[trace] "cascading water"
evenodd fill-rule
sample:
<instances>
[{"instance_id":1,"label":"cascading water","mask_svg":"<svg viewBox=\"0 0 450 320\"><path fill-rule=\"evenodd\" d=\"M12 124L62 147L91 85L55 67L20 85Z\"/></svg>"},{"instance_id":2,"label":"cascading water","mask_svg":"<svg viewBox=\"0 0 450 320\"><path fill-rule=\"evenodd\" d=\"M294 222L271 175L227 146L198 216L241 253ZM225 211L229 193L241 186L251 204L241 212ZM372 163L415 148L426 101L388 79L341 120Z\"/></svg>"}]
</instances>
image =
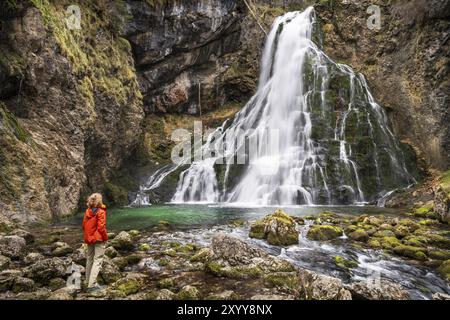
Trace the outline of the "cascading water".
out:
<instances>
[{"instance_id":1,"label":"cascading water","mask_svg":"<svg viewBox=\"0 0 450 320\"><path fill-rule=\"evenodd\" d=\"M346 204L373 201L390 190L408 185L414 180L406 167L401 147L389 128L384 110L374 101L364 77L345 65L335 63L319 49L312 39L315 22L314 10L311 6L303 12L290 12L276 19L268 36L262 57L261 72L257 92L243 109L209 136L202 148L203 153L225 147L223 152L193 163L181 173L172 202L222 202L257 205L336 204ZM154 181L160 181L183 164L172 167L153 177ZM236 165L243 152L245 163Z\"/></svg>"}]
</instances>

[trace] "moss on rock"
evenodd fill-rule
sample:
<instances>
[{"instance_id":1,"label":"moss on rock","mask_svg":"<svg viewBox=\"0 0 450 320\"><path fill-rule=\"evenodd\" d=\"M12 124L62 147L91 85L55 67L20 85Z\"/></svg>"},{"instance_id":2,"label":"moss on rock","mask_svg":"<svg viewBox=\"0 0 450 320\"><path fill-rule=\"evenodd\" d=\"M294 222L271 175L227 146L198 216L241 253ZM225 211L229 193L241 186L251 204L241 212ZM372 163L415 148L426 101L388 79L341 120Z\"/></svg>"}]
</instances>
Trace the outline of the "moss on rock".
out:
<instances>
[{"instance_id":1,"label":"moss on rock","mask_svg":"<svg viewBox=\"0 0 450 320\"><path fill-rule=\"evenodd\" d=\"M274 245L290 245L298 243L298 238L299 234L296 229L296 225L295 220L283 211L281 210L277 210L272 214L267 216L263 219L257 221L251 225L249 236L253 238L262 239L267 239L268 243Z\"/></svg>"},{"instance_id":2,"label":"moss on rock","mask_svg":"<svg viewBox=\"0 0 450 320\"><path fill-rule=\"evenodd\" d=\"M313 225L308 231L307 236L309 239L318 241L331 240L339 237L343 235L343 231L340 227L328 225Z\"/></svg>"}]
</instances>

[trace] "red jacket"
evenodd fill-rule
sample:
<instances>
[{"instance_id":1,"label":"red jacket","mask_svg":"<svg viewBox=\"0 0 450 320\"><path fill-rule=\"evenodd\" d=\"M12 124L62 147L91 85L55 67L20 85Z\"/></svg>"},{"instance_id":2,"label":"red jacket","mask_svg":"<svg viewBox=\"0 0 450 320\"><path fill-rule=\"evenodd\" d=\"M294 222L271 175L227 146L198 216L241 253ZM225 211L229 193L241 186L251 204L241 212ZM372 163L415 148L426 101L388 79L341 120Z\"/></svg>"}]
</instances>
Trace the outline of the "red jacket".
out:
<instances>
[{"instance_id":1,"label":"red jacket","mask_svg":"<svg viewBox=\"0 0 450 320\"><path fill-rule=\"evenodd\" d=\"M106 207L104 206L101 208L97 208L95 215L91 208L88 208L85 213L82 225L83 229L84 237L84 242L88 244L93 244L97 242L103 242L108 240L108 237L106 227Z\"/></svg>"}]
</instances>

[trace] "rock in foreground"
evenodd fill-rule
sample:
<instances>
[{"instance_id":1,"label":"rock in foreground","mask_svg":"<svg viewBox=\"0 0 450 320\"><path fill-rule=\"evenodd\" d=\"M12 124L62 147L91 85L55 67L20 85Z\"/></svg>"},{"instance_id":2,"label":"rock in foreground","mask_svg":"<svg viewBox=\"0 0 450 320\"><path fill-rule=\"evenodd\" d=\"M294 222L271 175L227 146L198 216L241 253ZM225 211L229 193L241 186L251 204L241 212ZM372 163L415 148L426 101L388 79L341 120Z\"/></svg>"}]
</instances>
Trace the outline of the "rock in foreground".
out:
<instances>
[{"instance_id":1,"label":"rock in foreground","mask_svg":"<svg viewBox=\"0 0 450 320\"><path fill-rule=\"evenodd\" d=\"M290 245L298 243L299 232L296 229L296 221L282 210L277 210L272 214L267 216L263 219L259 220L252 224L249 236L253 238L263 239L267 239L268 243L274 245Z\"/></svg>"}]
</instances>

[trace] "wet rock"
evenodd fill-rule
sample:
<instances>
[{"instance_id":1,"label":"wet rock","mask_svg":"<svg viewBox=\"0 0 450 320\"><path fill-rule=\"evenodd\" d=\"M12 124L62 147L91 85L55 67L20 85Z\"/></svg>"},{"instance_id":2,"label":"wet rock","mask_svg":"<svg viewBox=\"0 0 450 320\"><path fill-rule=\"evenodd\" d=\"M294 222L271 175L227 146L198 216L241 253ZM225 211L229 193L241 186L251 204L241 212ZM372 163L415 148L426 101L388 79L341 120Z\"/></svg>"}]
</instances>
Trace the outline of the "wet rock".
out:
<instances>
[{"instance_id":1,"label":"wet rock","mask_svg":"<svg viewBox=\"0 0 450 320\"><path fill-rule=\"evenodd\" d=\"M64 277L67 267L67 263L63 260L59 258L47 258L49 259L40 260L24 269L24 273L27 277L32 279L38 283L44 284L48 284L51 279L58 277Z\"/></svg>"},{"instance_id":2,"label":"wet rock","mask_svg":"<svg viewBox=\"0 0 450 320\"><path fill-rule=\"evenodd\" d=\"M112 259L116 257L117 257L118 253L116 249L114 247L110 246L105 249L105 255L110 258Z\"/></svg>"},{"instance_id":3,"label":"wet rock","mask_svg":"<svg viewBox=\"0 0 450 320\"><path fill-rule=\"evenodd\" d=\"M183 287L182 288L177 295L177 299L182 300L197 300L199 297L199 292L197 288L193 286L189 285L187 285Z\"/></svg>"},{"instance_id":4,"label":"wet rock","mask_svg":"<svg viewBox=\"0 0 450 320\"><path fill-rule=\"evenodd\" d=\"M346 259L341 256L335 256L334 259L335 264L339 267L343 269L350 269L358 267L358 262L353 260Z\"/></svg>"},{"instance_id":5,"label":"wet rock","mask_svg":"<svg viewBox=\"0 0 450 320\"><path fill-rule=\"evenodd\" d=\"M132 250L134 245L132 237L128 232L122 231L111 241L110 242L110 246L114 247L115 249L120 250L127 251Z\"/></svg>"},{"instance_id":6,"label":"wet rock","mask_svg":"<svg viewBox=\"0 0 450 320\"><path fill-rule=\"evenodd\" d=\"M249 236L253 238L263 239L267 239L268 243L274 245L290 245L298 243L298 238L299 234L296 229L296 225L295 220L283 211L281 210L277 210L272 214L265 217L264 219L257 221L251 225L250 232Z\"/></svg>"},{"instance_id":7,"label":"wet rock","mask_svg":"<svg viewBox=\"0 0 450 320\"><path fill-rule=\"evenodd\" d=\"M301 299L310 300L351 300L352 298L351 293L343 287L342 280L328 276L318 274L308 270L302 269L298 271L299 285L299 295Z\"/></svg>"},{"instance_id":8,"label":"wet rock","mask_svg":"<svg viewBox=\"0 0 450 320\"><path fill-rule=\"evenodd\" d=\"M43 260L44 258L44 256L40 253L34 252L30 252L32 253L27 254L24 259L25 264L29 265L35 263L40 260Z\"/></svg>"},{"instance_id":9,"label":"wet rock","mask_svg":"<svg viewBox=\"0 0 450 320\"><path fill-rule=\"evenodd\" d=\"M54 256L59 257L65 256L73 252L73 248L68 245L67 243L58 241L58 242L53 243L53 245L51 246L52 252L50 253Z\"/></svg>"},{"instance_id":10,"label":"wet rock","mask_svg":"<svg viewBox=\"0 0 450 320\"><path fill-rule=\"evenodd\" d=\"M9 257L6 257L2 255L0 255L0 271L2 271L8 268L10 264L11 260Z\"/></svg>"},{"instance_id":11,"label":"wet rock","mask_svg":"<svg viewBox=\"0 0 450 320\"><path fill-rule=\"evenodd\" d=\"M27 278L21 277L16 277L12 286L12 291L17 294L17 293L22 292L26 292L33 291L35 287L35 284L33 280Z\"/></svg>"},{"instance_id":12,"label":"wet rock","mask_svg":"<svg viewBox=\"0 0 450 320\"><path fill-rule=\"evenodd\" d=\"M12 236L0 236L0 254L1 254L8 257L12 259L18 259L24 256L25 255L26 243L25 239L21 237L14 235Z\"/></svg>"},{"instance_id":13,"label":"wet rock","mask_svg":"<svg viewBox=\"0 0 450 320\"><path fill-rule=\"evenodd\" d=\"M314 225L308 230L307 237L308 239L320 241L331 240L339 237L343 235L343 231L340 227L328 225Z\"/></svg>"},{"instance_id":14,"label":"wet rock","mask_svg":"<svg viewBox=\"0 0 450 320\"><path fill-rule=\"evenodd\" d=\"M377 283L368 282L366 281L356 282L346 286L347 289L351 292L353 299L385 300L406 300L410 299L409 293L399 285L397 284L383 279Z\"/></svg>"}]
</instances>

